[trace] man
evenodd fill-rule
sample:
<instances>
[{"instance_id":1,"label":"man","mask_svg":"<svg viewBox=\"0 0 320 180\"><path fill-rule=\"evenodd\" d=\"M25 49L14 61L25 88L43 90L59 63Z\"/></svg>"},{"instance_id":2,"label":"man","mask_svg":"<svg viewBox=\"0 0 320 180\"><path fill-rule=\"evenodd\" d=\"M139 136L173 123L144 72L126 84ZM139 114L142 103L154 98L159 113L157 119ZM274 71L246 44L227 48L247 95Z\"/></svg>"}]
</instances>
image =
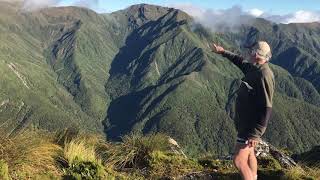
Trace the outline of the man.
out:
<instances>
[{"instance_id":1,"label":"man","mask_svg":"<svg viewBox=\"0 0 320 180\"><path fill-rule=\"evenodd\" d=\"M265 41L259 41L252 46L249 62L244 61L242 57L223 49L223 47L213 44L212 49L215 53L221 54L222 56L227 58L240 69L245 75L239 88L236 103L235 124L238 132L234 158L234 162L244 180L252 180L257 179L257 160L254 152L254 148L258 143L261 137L264 133L271 115L273 94L275 85L273 72L271 70L268 63L272 55L270 47Z\"/></svg>"}]
</instances>

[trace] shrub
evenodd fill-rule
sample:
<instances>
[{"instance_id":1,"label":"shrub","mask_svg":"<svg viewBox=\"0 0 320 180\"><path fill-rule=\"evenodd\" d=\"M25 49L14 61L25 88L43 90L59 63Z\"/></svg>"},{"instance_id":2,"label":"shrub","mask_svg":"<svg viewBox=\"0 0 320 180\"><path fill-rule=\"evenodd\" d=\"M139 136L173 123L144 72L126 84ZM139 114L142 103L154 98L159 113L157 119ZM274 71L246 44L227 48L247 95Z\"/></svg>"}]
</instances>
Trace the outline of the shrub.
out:
<instances>
[{"instance_id":1,"label":"shrub","mask_svg":"<svg viewBox=\"0 0 320 180\"><path fill-rule=\"evenodd\" d=\"M273 170L278 171L276 170L281 170L282 168L280 164L277 160L270 156L266 156L268 157L259 157L258 160L259 167L260 169L269 170Z\"/></svg>"},{"instance_id":2,"label":"shrub","mask_svg":"<svg viewBox=\"0 0 320 180\"><path fill-rule=\"evenodd\" d=\"M65 179L71 179L82 180L82 179L86 180L91 180L102 179L105 175L104 167L99 163L98 162L88 161L81 161L76 158L73 161L68 168L65 169L65 174L66 172Z\"/></svg>"}]
</instances>

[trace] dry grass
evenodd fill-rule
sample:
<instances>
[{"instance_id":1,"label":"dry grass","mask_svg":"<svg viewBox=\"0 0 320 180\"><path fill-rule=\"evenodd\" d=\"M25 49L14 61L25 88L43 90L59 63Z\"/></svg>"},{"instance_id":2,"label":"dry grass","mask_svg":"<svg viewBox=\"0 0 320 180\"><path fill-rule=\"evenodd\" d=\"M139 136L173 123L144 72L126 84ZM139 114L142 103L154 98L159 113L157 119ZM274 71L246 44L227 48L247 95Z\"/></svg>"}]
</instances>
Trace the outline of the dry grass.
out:
<instances>
[{"instance_id":1,"label":"dry grass","mask_svg":"<svg viewBox=\"0 0 320 180\"><path fill-rule=\"evenodd\" d=\"M320 180L320 164L316 166L311 168L309 167L304 167L305 171L307 176L309 176L317 178L317 180Z\"/></svg>"},{"instance_id":2,"label":"dry grass","mask_svg":"<svg viewBox=\"0 0 320 180\"><path fill-rule=\"evenodd\" d=\"M136 168L140 169L148 166L148 160L150 159L151 153L157 150L160 151L167 151L170 147L168 141L168 136L162 134L143 136L132 134L127 136L124 136L121 143L110 146L106 150L107 154L105 155L107 164L113 166L117 169L132 168Z\"/></svg>"},{"instance_id":3,"label":"dry grass","mask_svg":"<svg viewBox=\"0 0 320 180\"><path fill-rule=\"evenodd\" d=\"M9 180L9 176L8 167L7 163L1 160L0 161L0 179L5 180Z\"/></svg>"},{"instance_id":4,"label":"dry grass","mask_svg":"<svg viewBox=\"0 0 320 180\"><path fill-rule=\"evenodd\" d=\"M62 170L57 167L57 159L59 155L63 151L61 147L57 145L50 143L43 143L45 144L40 144L39 147L35 147L35 148L30 150L30 151L25 157L22 163L16 165L16 171L11 175L14 177L20 178L21 177L32 178L35 176L49 174L57 177L62 175Z\"/></svg>"},{"instance_id":5,"label":"dry grass","mask_svg":"<svg viewBox=\"0 0 320 180\"><path fill-rule=\"evenodd\" d=\"M305 172L300 166L296 166L296 167L291 168L285 172L284 178L283 176L282 179L289 180L298 180L302 178L304 175L305 177Z\"/></svg>"},{"instance_id":6,"label":"dry grass","mask_svg":"<svg viewBox=\"0 0 320 180\"><path fill-rule=\"evenodd\" d=\"M180 154L172 153L170 144L168 142L168 136L161 134L145 136L134 135L124 136L122 143L110 143L105 141L103 137L93 134L80 133L79 131L69 130L65 130L59 133L53 134L41 131L27 131L10 138L4 134L0 134L0 161L3 165L0 168L0 179L5 179L1 175L8 174L11 179L60 179L64 177L80 178L87 177L93 178L112 179L148 179L171 178L180 177L186 174L199 171L203 171L205 166L195 160L187 158ZM320 177L320 166L310 168L301 165L288 170L284 170L284 177L281 179L317 179L314 177ZM211 165L220 172L226 172L226 169L220 169L226 165L219 161L211 161Z\"/></svg>"},{"instance_id":7,"label":"dry grass","mask_svg":"<svg viewBox=\"0 0 320 180\"><path fill-rule=\"evenodd\" d=\"M77 140L71 140L70 142L65 145L64 152L64 157L68 163L72 164L75 161L84 161L95 162L99 161L96 158L95 148L92 146L88 146L85 141Z\"/></svg>"},{"instance_id":8,"label":"dry grass","mask_svg":"<svg viewBox=\"0 0 320 180\"><path fill-rule=\"evenodd\" d=\"M315 168L303 167L299 165L298 166L285 170L284 178L283 176L282 179L287 180L297 180L304 179L315 180L319 180L320 178L320 168Z\"/></svg>"},{"instance_id":9,"label":"dry grass","mask_svg":"<svg viewBox=\"0 0 320 180\"><path fill-rule=\"evenodd\" d=\"M31 178L35 175L44 174L51 174L57 176L61 175L61 171L56 167L56 158L58 154L62 152L62 148L59 146L52 143L53 138L49 136L48 133L40 131L25 131L15 136L10 138L6 135L2 134L0 139L0 159L4 160L8 164L10 176L14 179Z\"/></svg>"}]
</instances>

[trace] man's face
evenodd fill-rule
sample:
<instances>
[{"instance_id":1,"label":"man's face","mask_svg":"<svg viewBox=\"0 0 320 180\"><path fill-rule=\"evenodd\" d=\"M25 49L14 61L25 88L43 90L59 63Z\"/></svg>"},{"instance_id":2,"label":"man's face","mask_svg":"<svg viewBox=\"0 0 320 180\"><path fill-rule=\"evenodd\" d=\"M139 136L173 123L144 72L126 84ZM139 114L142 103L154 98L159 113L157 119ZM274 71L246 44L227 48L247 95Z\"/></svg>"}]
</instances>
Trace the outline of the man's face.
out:
<instances>
[{"instance_id":1,"label":"man's face","mask_svg":"<svg viewBox=\"0 0 320 180\"><path fill-rule=\"evenodd\" d=\"M249 57L248 59L249 63L253 63L252 64L257 62L259 60L257 58L255 48L254 50L253 48L249 50L248 58Z\"/></svg>"},{"instance_id":2,"label":"man's face","mask_svg":"<svg viewBox=\"0 0 320 180\"><path fill-rule=\"evenodd\" d=\"M250 58L249 59L249 63L255 64L253 63L261 64L265 64L267 61L264 59L259 58L259 57L256 53L252 53Z\"/></svg>"}]
</instances>

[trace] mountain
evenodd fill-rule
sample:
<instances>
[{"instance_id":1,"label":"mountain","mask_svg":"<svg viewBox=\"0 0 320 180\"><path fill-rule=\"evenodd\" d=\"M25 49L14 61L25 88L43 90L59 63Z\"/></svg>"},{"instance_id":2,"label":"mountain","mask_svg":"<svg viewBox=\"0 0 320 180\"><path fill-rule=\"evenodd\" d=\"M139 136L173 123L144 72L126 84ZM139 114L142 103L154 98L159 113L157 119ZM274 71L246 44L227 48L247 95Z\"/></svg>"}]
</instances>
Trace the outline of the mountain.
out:
<instances>
[{"instance_id":1,"label":"mountain","mask_svg":"<svg viewBox=\"0 0 320 180\"><path fill-rule=\"evenodd\" d=\"M124 135L133 132L147 134L155 132L166 133L178 140L190 155L200 152L207 152L222 155L232 151L236 133L233 123L235 94L243 74L227 60L211 52L207 46L207 42L215 41L234 51L243 51L238 42L248 39L258 38L270 42L273 49L272 69L275 73L277 82L273 114L265 138L276 146L289 148L295 152L301 152L310 148L320 141L320 102L319 61L320 37L319 24L275 24L259 18L250 26L243 26L239 32L215 33L195 23L189 15L176 9L143 4L135 5L123 10L108 14L100 14L88 9L76 7L53 7L30 12L21 10L18 3L0 2L0 83L0 125L6 132L14 135L27 127L46 129L53 131L70 126L77 126L82 129L105 134L109 140L117 140Z\"/></svg>"}]
</instances>

